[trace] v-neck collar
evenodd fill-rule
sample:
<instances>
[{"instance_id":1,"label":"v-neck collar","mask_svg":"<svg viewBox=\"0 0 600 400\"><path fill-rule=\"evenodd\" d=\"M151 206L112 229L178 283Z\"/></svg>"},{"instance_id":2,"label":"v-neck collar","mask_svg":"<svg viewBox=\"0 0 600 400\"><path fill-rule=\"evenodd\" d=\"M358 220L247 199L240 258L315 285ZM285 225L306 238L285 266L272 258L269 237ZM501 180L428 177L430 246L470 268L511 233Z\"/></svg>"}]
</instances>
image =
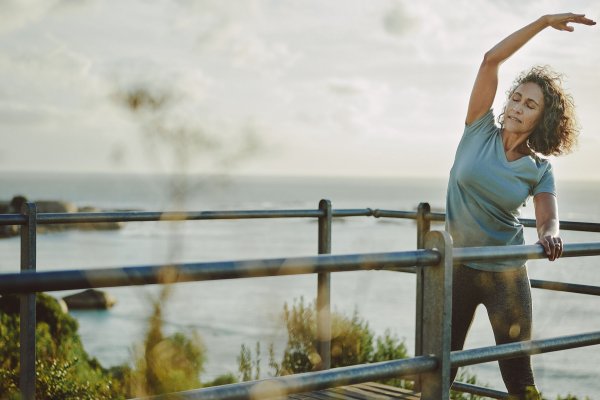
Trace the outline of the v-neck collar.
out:
<instances>
[{"instance_id":1,"label":"v-neck collar","mask_svg":"<svg viewBox=\"0 0 600 400\"><path fill-rule=\"evenodd\" d=\"M497 152L502 154L499 154L499 158L507 165L512 166L516 165L518 163L522 162L522 160L530 159L532 157L529 155L524 155L521 157L515 160L511 161L508 160L503 144L501 131L498 131L496 136L496 142Z\"/></svg>"}]
</instances>

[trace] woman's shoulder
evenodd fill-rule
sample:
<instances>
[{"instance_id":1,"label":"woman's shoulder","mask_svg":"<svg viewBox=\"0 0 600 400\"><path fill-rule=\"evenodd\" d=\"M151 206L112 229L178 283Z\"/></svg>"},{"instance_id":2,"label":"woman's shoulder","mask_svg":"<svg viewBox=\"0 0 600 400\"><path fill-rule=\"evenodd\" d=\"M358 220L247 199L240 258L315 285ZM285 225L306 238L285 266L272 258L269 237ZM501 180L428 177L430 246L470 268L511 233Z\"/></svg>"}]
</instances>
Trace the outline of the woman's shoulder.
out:
<instances>
[{"instance_id":1,"label":"woman's shoulder","mask_svg":"<svg viewBox=\"0 0 600 400\"><path fill-rule=\"evenodd\" d=\"M490 134L495 132L499 129L495 124L495 119L493 109L489 109L487 112L469 124L465 124L464 134L479 133L481 132Z\"/></svg>"},{"instance_id":2,"label":"woman's shoulder","mask_svg":"<svg viewBox=\"0 0 600 400\"><path fill-rule=\"evenodd\" d=\"M541 157L540 155L534 152L530 156L533 161L535 164L538 170L544 171L552 169L552 165L550 161L546 158Z\"/></svg>"}]
</instances>

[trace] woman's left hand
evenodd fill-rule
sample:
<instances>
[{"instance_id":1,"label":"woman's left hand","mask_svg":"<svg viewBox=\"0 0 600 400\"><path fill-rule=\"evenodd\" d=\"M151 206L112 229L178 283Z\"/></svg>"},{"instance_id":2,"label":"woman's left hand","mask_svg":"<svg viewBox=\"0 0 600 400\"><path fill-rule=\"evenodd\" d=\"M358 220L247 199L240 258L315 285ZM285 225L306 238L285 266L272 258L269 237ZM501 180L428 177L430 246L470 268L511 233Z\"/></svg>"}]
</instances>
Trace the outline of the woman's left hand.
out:
<instances>
[{"instance_id":1,"label":"woman's left hand","mask_svg":"<svg viewBox=\"0 0 600 400\"><path fill-rule=\"evenodd\" d=\"M558 236L547 235L540 238L537 243L538 244L542 245L550 261L554 261L562 255L563 249L563 244L562 239Z\"/></svg>"}]
</instances>

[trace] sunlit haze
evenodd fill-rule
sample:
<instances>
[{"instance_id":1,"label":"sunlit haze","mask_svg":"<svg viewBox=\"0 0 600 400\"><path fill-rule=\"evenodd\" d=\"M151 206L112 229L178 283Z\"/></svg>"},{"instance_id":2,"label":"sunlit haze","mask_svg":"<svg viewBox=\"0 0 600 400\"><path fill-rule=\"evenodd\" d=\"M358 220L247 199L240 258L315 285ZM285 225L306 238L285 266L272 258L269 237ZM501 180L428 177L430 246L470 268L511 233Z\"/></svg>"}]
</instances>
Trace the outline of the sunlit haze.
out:
<instances>
[{"instance_id":1,"label":"sunlit haze","mask_svg":"<svg viewBox=\"0 0 600 400\"><path fill-rule=\"evenodd\" d=\"M151 172L237 173L242 174L446 177L464 124L468 94L483 54L500 39L545 13L577 11L600 20L600 1L426 1L416 2L383 0L221 1L126 1L14 0L0 2L0 120L3 144L0 150L0 171ZM537 64L548 64L565 75L565 85L574 97L583 131L576 153L554 160L558 179L598 179L594 165L600 153L598 98L600 91L600 27L576 26L574 33L545 30L503 65L495 110L502 108L504 93L518 72ZM138 89L168 100L156 110L133 112L123 99L126 94Z\"/></svg>"}]
</instances>

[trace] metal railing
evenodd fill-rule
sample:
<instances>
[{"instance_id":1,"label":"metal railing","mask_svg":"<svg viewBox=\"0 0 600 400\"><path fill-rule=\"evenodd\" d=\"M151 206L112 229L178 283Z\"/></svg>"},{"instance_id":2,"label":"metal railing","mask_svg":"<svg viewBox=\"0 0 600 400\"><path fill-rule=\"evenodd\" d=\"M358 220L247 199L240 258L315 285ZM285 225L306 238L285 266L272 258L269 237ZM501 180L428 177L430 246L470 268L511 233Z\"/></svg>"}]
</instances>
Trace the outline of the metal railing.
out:
<instances>
[{"instance_id":1,"label":"metal railing","mask_svg":"<svg viewBox=\"0 0 600 400\"><path fill-rule=\"evenodd\" d=\"M21 298L21 319L20 344L21 354L20 387L24 399L34 399L35 392L35 293L45 291L154 284L298 274L318 274L317 303L317 323L318 351L322 360L321 371L177 393L181 399L232 399L265 398L283 393L295 393L416 374L416 386L421 389L423 399L448 399L450 368L514 357L600 344L600 331L568 336L451 352L450 347L450 305L453 264L477 260L533 259L546 257L541 246L518 246L453 248L450 236L445 232L430 232L431 221L444 221L444 213L432 213L427 203L421 203L416 212L370 209L349 209L333 210L329 200L320 200L318 210L266 210L183 212L143 212L53 213L37 214L35 203L27 203L21 213L0 215L0 225L21 225L21 273L0 274L0 294L19 294ZM318 256L301 257L141 266L115 268L36 272L36 229L39 224L64 224L90 222L168 221L231 219L254 219L258 218L318 218ZM335 272L370 269L402 271L417 273L415 358L330 369L331 324L330 319L330 273ZM332 218L365 216L412 219L417 221L417 249L412 251L340 255L330 255ZM531 280L532 287L586 294L600 295L600 287L538 280ZM564 246L563 257L600 255L600 242L568 244ZM495 398L505 398L507 393L457 382L452 388ZM600 232L600 224L561 221L561 230ZM522 219L523 226L535 226L535 220Z\"/></svg>"}]
</instances>

